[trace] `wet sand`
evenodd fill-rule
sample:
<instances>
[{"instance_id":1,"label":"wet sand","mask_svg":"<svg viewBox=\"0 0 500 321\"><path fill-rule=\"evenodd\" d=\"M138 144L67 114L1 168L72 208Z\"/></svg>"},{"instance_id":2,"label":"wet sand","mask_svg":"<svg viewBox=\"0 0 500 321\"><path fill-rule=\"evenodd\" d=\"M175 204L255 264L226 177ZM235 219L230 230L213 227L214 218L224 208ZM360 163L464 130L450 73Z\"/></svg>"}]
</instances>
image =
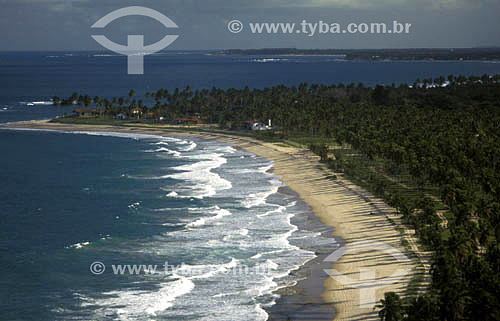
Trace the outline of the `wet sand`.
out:
<instances>
[{"instance_id":1,"label":"wet sand","mask_svg":"<svg viewBox=\"0 0 500 321\"><path fill-rule=\"evenodd\" d=\"M313 263L322 267L309 270L314 271L295 292L301 294L282 299L283 302L292 306L297 298L307 298L321 283L323 303L312 297L309 306L316 306L316 309L298 309L296 313L291 313L290 318L304 320L323 320L325 316L329 318L328 310L323 305L332 305L335 309L335 320L379 320L377 310L372 306L380 300L386 291L394 291L404 296L410 278L415 275L417 262L408 255L407 250L401 243L401 235L396 229L399 219L396 211L338 174L335 180L325 165L319 162L319 157L304 149L263 142L250 138L217 133L178 131L165 129L125 126L77 125L50 123L44 121L9 123L8 127L76 131L132 132L168 136L193 136L203 139L212 139L232 144L266 158L274 162L273 172L281 177L283 183L298 194L312 210L322 223L332 228L332 236L341 239L347 247L361 241L367 241L368 247L349 249L337 260L331 263L322 262L329 253L322 253ZM343 276L352 279L356 288L351 287L329 276L322 270L325 264L335 270ZM393 248L397 252L405 254L408 260L397 259L386 251L370 248L370 244L379 244L375 242L380 242ZM364 306L360 306L360 293L371 293L372 289L375 295L371 300L364 299ZM369 274L364 274L365 280L359 280L361 270L373 270L375 280ZM399 275L395 279L393 274L398 271ZM392 224L388 218L397 224Z\"/></svg>"}]
</instances>

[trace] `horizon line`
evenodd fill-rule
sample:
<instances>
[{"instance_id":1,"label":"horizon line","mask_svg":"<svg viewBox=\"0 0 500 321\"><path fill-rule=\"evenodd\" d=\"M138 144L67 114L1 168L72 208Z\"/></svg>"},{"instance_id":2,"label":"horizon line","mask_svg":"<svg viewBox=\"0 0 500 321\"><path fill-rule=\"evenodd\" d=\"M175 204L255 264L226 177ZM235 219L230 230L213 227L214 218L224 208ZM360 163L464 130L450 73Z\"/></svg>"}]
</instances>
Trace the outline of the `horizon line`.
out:
<instances>
[{"instance_id":1,"label":"horizon line","mask_svg":"<svg viewBox=\"0 0 500 321\"><path fill-rule=\"evenodd\" d=\"M230 48L208 49L165 49L158 52L162 52L171 51L171 52L186 51L196 52L197 51L216 51L239 50L245 51L258 50L329 50L398 50L428 50L461 49L500 49L500 45L493 45L489 46L460 47L390 47L368 48L307 48L285 47L272 47L250 48ZM18 49L14 50L4 49L0 49L0 52L71 52L94 52L96 51L111 52L113 51L102 49L52 49L54 50L46 49Z\"/></svg>"}]
</instances>

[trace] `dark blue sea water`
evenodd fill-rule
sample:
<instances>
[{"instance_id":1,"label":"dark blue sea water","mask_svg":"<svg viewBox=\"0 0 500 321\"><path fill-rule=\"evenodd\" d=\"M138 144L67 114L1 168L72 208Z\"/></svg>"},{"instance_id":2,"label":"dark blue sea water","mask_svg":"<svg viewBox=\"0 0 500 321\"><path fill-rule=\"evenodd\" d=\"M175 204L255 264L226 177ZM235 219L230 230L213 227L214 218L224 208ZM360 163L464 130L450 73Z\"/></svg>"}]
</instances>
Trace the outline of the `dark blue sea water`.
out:
<instances>
[{"instance_id":1,"label":"dark blue sea water","mask_svg":"<svg viewBox=\"0 0 500 321\"><path fill-rule=\"evenodd\" d=\"M299 229L295 221L309 210L294 196L281 190L279 178L269 172L272 162L221 143L184 137L163 137L134 134L98 133L72 133L0 129L0 320L266 320L265 308L277 300L272 291L297 281L291 272L315 256L310 250L321 238L319 231ZM102 53L57 53L0 53L0 123L53 117L73 110L46 105L27 106L33 102L48 102L53 95L66 96L75 91L104 97L123 96L132 88L139 94L162 88L171 89L188 85L194 88L229 87L265 87L279 84L361 82L367 84L412 82L416 79L443 75L500 73L500 64L491 62L342 62L329 57L271 57L211 56L203 52L172 52L145 57L145 76L126 76L126 58ZM114 265L146 265L136 272L113 270Z\"/></svg>"},{"instance_id":2,"label":"dark blue sea water","mask_svg":"<svg viewBox=\"0 0 500 321\"><path fill-rule=\"evenodd\" d=\"M267 173L273 164L267 160L218 142L131 134L95 133L68 133L8 130L0 132L0 148L9 153L0 159L1 236L0 241L1 257L0 320L265 320L267 315L263 308L274 303L276 297L271 291L296 281L288 273L314 257L313 253L304 249L316 241L317 233L298 229L291 221L294 216L309 209L297 204L296 197L278 192L281 183L275 175ZM148 266L134 272L116 273L112 265L131 265ZM92 262L101 262L107 269L101 274L91 273ZM166 263L177 268L165 268Z\"/></svg>"},{"instance_id":3,"label":"dark blue sea water","mask_svg":"<svg viewBox=\"0 0 500 321\"><path fill-rule=\"evenodd\" d=\"M412 83L417 79L460 74L469 75L495 74L500 72L500 63L484 61L398 62L340 61L334 57L322 56L215 56L205 52L184 52L177 51L154 54L145 58L144 75L127 75L127 58L113 53L103 52L26 52L0 53L0 122L52 116L57 112L47 106L27 107L26 103L34 101L48 101L55 95L62 97L70 95L74 92L109 98L127 95L129 90L133 88L139 96L146 92L164 88L169 89L182 88L188 85L196 89L217 87L224 88L242 88L246 86L253 88L263 88L281 84L290 85L297 85L303 82L329 84L361 82L368 86L379 84L404 83ZM56 113L71 112L70 107Z\"/></svg>"}]
</instances>

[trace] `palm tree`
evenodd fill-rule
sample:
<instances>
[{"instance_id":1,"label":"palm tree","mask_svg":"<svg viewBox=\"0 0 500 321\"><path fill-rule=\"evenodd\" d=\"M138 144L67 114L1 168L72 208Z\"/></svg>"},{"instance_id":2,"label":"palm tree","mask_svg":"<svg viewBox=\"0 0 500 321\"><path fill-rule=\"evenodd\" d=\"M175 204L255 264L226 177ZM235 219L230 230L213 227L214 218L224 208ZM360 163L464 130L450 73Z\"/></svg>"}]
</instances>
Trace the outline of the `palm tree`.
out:
<instances>
[{"instance_id":1,"label":"palm tree","mask_svg":"<svg viewBox=\"0 0 500 321\"><path fill-rule=\"evenodd\" d=\"M403 307L400 298L396 293L392 292L386 292L384 295L384 299L381 300L381 304L376 306L382 308L378 314L382 321L398 321L403 319Z\"/></svg>"}]
</instances>

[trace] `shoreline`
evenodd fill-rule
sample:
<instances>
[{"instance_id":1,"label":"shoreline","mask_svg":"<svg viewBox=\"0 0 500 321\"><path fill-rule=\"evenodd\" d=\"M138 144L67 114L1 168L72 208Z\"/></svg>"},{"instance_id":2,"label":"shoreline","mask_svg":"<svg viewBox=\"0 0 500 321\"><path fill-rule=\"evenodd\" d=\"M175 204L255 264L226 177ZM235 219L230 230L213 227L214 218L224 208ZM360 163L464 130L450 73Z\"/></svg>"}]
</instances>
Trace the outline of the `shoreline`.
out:
<instances>
[{"instance_id":1,"label":"shoreline","mask_svg":"<svg viewBox=\"0 0 500 321\"><path fill-rule=\"evenodd\" d=\"M387 218L397 216L394 210L359 187L343 178L331 179L332 173L319 161L319 157L307 150L258 141L252 138L235 136L219 133L179 131L169 129L136 127L123 127L107 125L81 125L50 123L46 120L18 122L0 125L0 128L9 128L43 130L129 132L170 136L192 136L204 139L226 142L273 161L273 173L277 174L285 185L293 191L308 205L323 224L334 230L328 234L337 239L342 239L347 245L353 242L370 240L383 242L406 254L405 248L400 241L400 234ZM399 269L412 269L409 273L398 281L376 291L376 302L383 298L384 292L391 291L397 292L404 297L409 280L415 273L416 261L400 262L382 252L363 249L357 249L348 251L332 267L344 275L355 279L359 278L359 271L368 267L376 268L376 281L389 276ZM358 289L348 287L338 282L323 272L322 289L318 289L325 304L335 308L335 320L378 320L377 310L370 308L362 308L359 304L360 298ZM306 285L301 288L313 291L318 287L316 278L309 277L303 280ZM318 258L308 262L305 266L317 265L323 268L321 264L333 265L323 261L324 257L331 253L322 253ZM297 304L286 292L285 294L291 304ZM305 315L300 316L313 320Z\"/></svg>"},{"instance_id":2,"label":"shoreline","mask_svg":"<svg viewBox=\"0 0 500 321\"><path fill-rule=\"evenodd\" d=\"M303 249L314 252L316 257L306 262L296 270L291 271L290 275L294 276L297 280L295 284L273 291L279 296L274 305L264 308L268 314L270 320L277 321L300 320L309 320L322 321L333 320L335 317L335 310L333 306L325 302L322 297L323 289L323 283L326 277L324 270L331 268L330 263L324 261L325 257L338 248L343 241L337 238L332 239L332 233L335 228L324 225L307 204L295 191L291 190L288 186L285 185L279 188L279 193L293 196L297 201L297 205L301 208L301 212L292 217L291 222L293 225L297 226L299 230L305 230L317 233L317 237L323 240L332 240L327 243L323 241L307 246L296 244L292 241L290 243Z\"/></svg>"}]
</instances>

